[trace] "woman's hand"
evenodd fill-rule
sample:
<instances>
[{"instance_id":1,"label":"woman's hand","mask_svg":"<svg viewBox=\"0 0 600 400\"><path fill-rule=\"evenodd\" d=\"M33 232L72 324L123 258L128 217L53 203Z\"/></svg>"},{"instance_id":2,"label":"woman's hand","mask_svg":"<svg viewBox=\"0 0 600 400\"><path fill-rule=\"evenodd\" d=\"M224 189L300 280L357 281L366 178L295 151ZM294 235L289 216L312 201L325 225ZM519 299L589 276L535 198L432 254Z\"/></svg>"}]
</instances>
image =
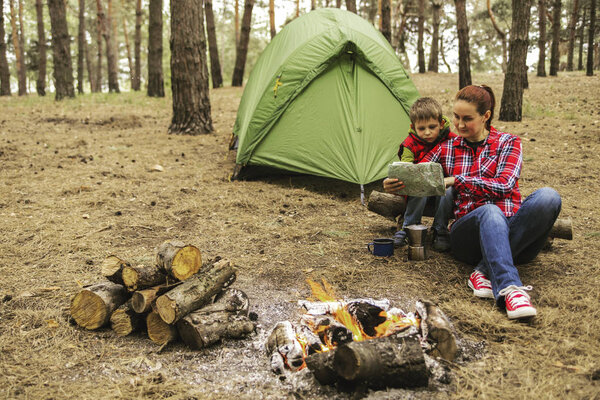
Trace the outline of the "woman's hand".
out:
<instances>
[{"instance_id":1,"label":"woman's hand","mask_svg":"<svg viewBox=\"0 0 600 400\"><path fill-rule=\"evenodd\" d=\"M455 177L453 176L449 176L451 177L445 177L444 180L445 187L447 188L454 185L455 181ZM385 187L385 182L384 185Z\"/></svg>"},{"instance_id":2,"label":"woman's hand","mask_svg":"<svg viewBox=\"0 0 600 400\"><path fill-rule=\"evenodd\" d=\"M394 178L386 178L383 182L383 188L386 193L397 194L399 193L396 193L405 187L404 183Z\"/></svg>"}]
</instances>

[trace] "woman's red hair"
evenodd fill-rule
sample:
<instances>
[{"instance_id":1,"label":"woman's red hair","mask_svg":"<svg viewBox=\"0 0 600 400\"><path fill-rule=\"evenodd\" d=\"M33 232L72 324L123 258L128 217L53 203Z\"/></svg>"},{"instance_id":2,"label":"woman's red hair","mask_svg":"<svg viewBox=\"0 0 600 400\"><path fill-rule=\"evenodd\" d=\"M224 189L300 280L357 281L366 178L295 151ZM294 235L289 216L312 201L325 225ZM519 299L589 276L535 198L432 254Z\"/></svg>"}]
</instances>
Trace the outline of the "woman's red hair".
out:
<instances>
[{"instance_id":1,"label":"woman's red hair","mask_svg":"<svg viewBox=\"0 0 600 400\"><path fill-rule=\"evenodd\" d=\"M462 100L475 105L477 111L480 115L484 115L489 109L491 113L490 117L486 122L486 128L489 130L491 126L491 122L494 116L495 98L493 91L488 85L470 85L461 89L456 95L455 100Z\"/></svg>"}]
</instances>

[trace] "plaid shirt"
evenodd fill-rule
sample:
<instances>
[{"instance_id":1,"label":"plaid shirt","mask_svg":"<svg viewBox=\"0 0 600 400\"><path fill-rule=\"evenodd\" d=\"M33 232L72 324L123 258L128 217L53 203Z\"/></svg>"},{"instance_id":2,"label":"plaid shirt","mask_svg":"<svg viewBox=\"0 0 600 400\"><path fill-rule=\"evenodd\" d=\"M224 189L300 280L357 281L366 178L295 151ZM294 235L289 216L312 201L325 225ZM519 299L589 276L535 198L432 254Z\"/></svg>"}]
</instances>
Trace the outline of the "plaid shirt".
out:
<instances>
[{"instance_id":1,"label":"plaid shirt","mask_svg":"<svg viewBox=\"0 0 600 400\"><path fill-rule=\"evenodd\" d=\"M456 191L455 200L455 216L456 220L484 204L496 204L507 217L513 216L519 208L521 203L521 196L518 186L518 181L522 165L522 151L520 138L510 134L498 131L491 126L489 135L483 144L477 148L476 155L462 137L451 139L437 146L425 156L422 162L439 162L442 166L445 176L455 176L454 187Z\"/></svg>"}]
</instances>

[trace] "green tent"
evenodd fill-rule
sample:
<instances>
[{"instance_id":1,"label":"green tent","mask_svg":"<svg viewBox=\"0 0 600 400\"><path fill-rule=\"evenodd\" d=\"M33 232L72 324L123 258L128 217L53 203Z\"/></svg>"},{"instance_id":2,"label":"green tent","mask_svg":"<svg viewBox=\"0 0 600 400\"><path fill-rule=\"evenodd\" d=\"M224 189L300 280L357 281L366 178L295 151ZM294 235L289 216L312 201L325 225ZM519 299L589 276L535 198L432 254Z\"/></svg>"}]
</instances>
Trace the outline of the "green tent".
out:
<instances>
[{"instance_id":1,"label":"green tent","mask_svg":"<svg viewBox=\"0 0 600 400\"><path fill-rule=\"evenodd\" d=\"M353 13L333 8L312 11L292 21L276 35L261 55L250 75L241 100L233 132L237 140L237 165L243 167L255 165L338 179L359 184L366 184L385 177L388 163L397 159L398 146L406 136L409 126L408 109L418 97L418 92L386 39L367 21Z\"/></svg>"}]
</instances>

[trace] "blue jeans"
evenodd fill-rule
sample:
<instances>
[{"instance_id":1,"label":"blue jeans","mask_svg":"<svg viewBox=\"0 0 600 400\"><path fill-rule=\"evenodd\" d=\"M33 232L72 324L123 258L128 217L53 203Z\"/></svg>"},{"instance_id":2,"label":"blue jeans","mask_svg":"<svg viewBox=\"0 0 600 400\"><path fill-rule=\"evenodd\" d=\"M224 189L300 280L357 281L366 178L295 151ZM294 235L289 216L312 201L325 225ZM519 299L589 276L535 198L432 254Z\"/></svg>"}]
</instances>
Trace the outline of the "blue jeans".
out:
<instances>
[{"instance_id":1,"label":"blue jeans","mask_svg":"<svg viewBox=\"0 0 600 400\"><path fill-rule=\"evenodd\" d=\"M404 215L403 229L407 226L415 224L420 224L424 209L428 201L435 201L435 210L436 210L432 227L436 231L438 235L448 234L448 222L452 214L452 211L454 196L453 188L447 188L445 196L417 197L408 196L406 208Z\"/></svg>"},{"instance_id":2,"label":"blue jeans","mask_svg":"<svg viewBox=\"0 0 600 400\"><path fill-rule=\"evenodd\" d=\"M561 210L561 199L559 194L553 189L545 187L537 190L525 199L518 211L514 216L507 218L497 205L489 204L483 205L457 220L451 227L450 236L452 253L456 259L471 264L478 264L476 268L490 279L494 295L499 304L503 304L497 292L511 285L522 286L518 271L515 265L528 262L535 258L545 243L552 227Z\"/></svg>"}]
</instances>

